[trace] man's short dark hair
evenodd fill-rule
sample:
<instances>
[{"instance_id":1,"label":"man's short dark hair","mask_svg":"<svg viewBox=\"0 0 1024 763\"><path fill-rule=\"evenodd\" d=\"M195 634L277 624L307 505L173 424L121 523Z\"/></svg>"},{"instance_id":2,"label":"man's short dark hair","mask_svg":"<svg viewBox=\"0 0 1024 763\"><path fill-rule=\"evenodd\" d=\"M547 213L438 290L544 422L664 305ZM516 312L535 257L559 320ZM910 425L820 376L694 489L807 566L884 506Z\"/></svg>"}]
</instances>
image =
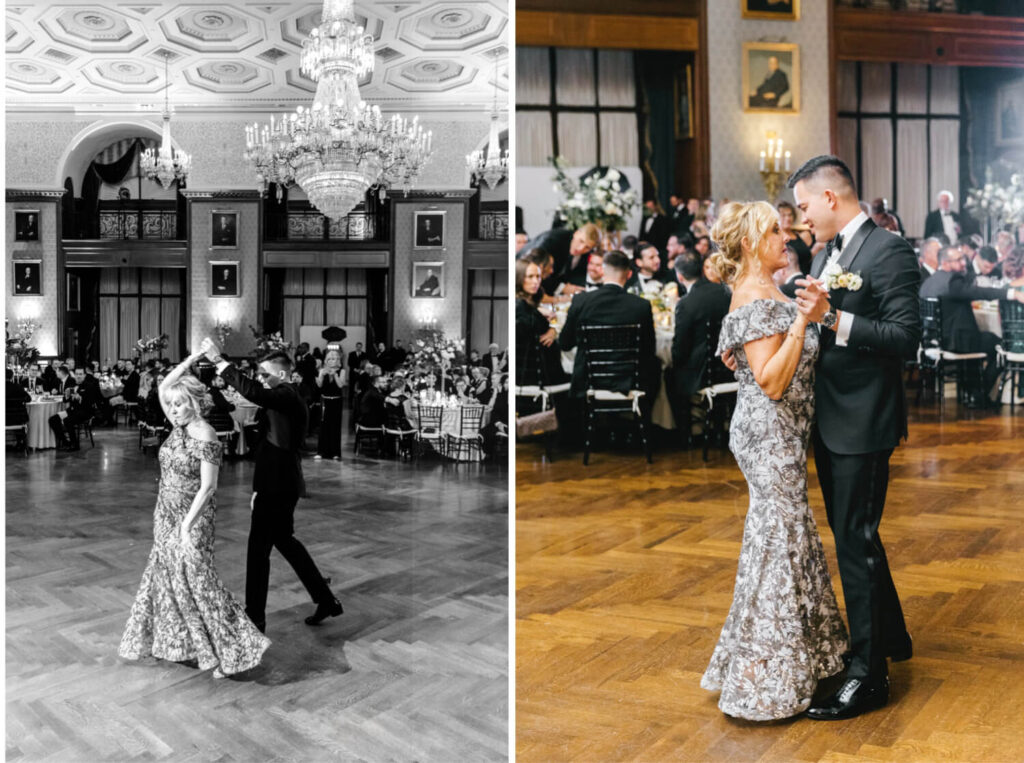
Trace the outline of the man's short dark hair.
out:
<instances>
[{"instance_id":1,"label":"man's short dark hair","mask_svg":"<svg viewBox=\"0 0 1024 763\"><path fill-rule=\"evenodd\" d=\"M275 350L264 356L259 363L267 363L276 368L290 371L293 366L292 360L288 354L282 350Z\"/></svg>"},{"instance_id":2,"label":"man's short dark hair","mask_svg":"<svg viewBox=\"0 0 1024 763\"><path fill-rule=\"evenodd\" d=\"M996 249L989 245L984 245L978 251L978 257L988 262L993 264L998 262L998 253Z\"/></svg>"},{"instance_id":3,"label":"man's short dark hair","mask_svg":"<svg viewBox=\"0 0 1024 763\"><path fill-rule=\"evenodd\" d=\"M645 250L651 248L656 248L654 244L646 241L639 241L636 245L633 251L633 258L635 261L640 259Z\"/></svg>"},{"instance_id":4,"label":"man's short dark hair","mask_svg":"<svg viewBox=\"0 0 1024 763\"><path fill-rule=\"evenodd\" d=\"M638 240L636 236L632 235L628 235L623 238L622 244L624 248L634 248L638 245Z\"/></svg>"},{"instance_id":5,"label":"man's short dark hair","mask_svg":"<svg viewBox=\"0 0 1024 763\"><path fill-rule=\"evenodd\" d=\"M612 250L603 255L603 266L622 272L631 272L631 264L629 258L622 251L616 250Z\"/></svg>"},{"instance_id":6,"label":"man's short dark hair","mask_svg":"<svg viewBox=\"0 0 1024 763\"><path fill-rule=\"evenodd\" d=\"M65 364L61 364L58 368L58 372L62 372L67 375L70 375L70 371L69 367Z\"/></svg>"},{"instance_id":7,"label":"man's short dark hair","mask_svg":"<svg viewBox=\"0 0 1024 763\"><path fill-rule=\"evenodd\" d=\"M962 254L958 248L954 246L945 246L940 250L939 259L940 264L947 262L955 261L961 259Z\"/></svg>"},{"instance_id":8,"label":"man's short dark hair","mask_svg":"<svg viewBox=\"0 0 1024 763\"><path fill-rule=\"evenodd\" d=\"M553 255L541 248L533 248L522 257L520 258L528 262L543 267L547 263L549 259L553 259Z\"/></svg>"},{"instance_id":9,"label":"man's short dark hair","mask_svg":"<svg viewBox=\"0 0 1024 763\"><path fill-rule=\"evenodd\" d=\"M828 175L830 180L835 179L848 185L850 192L856 197L856 185L853 177L847 165L838 157L831 155L820 155L807 161L790 176L787 182L787 187L791 189L799 182L813 178L819 175Z\"/></svg>"},{"instance_id":10,"label":"man's short dark hair","mask_svg":"<svg viewBox=\"0 0 1024 763\"><path fill-rule=\"evenodd\" d=\"M678 275L682 278L689 281L698 279L702 275L703 263L702 258L695 251L684 251L677 256L674 263L674 267Z\"/></svg>"}]
</instances>

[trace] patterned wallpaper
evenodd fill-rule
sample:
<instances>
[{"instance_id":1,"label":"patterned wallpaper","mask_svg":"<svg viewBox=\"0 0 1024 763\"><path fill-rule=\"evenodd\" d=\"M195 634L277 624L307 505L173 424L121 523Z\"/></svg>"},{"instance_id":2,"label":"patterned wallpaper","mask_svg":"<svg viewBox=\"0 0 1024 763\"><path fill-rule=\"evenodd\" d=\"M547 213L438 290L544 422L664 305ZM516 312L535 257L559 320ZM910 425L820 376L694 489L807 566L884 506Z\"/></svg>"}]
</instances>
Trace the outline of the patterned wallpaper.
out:
<instances>
[{"instance_id":1,"label":"patterned wallpaper","mask_svg":"<svg viewBox=\"0 0 1024 763\"><path fill-rule=\"evenodd\" d=\"M774 129L792 150L793 169L812 156L829 152L828 96L829 92L827 6L825 2L807 1L800 4L800 21L775 21L741 18L740 2L715 2L714 12L708 14L708 44L709 60L712 194L716 199L726 197L735 200L764 199L766 194L757 167L759 152L766 141L765 132ZM742 82L741 63L742 43L755 41L797 43L800 55L800 113L796 115L777 115L761 113L743 113L741 96ZM782 197L792 200L792 193L786 189Z\"/></svg>"},{"instance_id":2,"label":"patterned wallpaper","mask_svg":"<svg viewBox=\"0 0 1024 763\"><path fill-rule=\"evenodd\" d=\"M33 343L43 356L56 354L59 346L57 321L58 309L57 280L57 207L55 200L38 202L15 202L6 204L5 227L7 255L5 259L5 317L10 321L9 330L15 330L17 321L31 318L41 325L33 337ZM20 260L41 260L42 296L13 296L13 264ZM21 209L39 210L39 241L15 241L15 211Z\"/></svg>"},{"instance_id":3,"label":"patterned wallpaper","mask_svg":"<svg viewBox=\"0 0 1024 763\"><path fill-rule=\"evenodd\" d=\"M224 349L230 354L245 354L252 349L252 336L248 327L258 325L260 317L258 297L259 276L258 269L258 202L254 199L192 199L191 204L190 232L191 236L190 322L188 339L191 348L196 348L205 336L215 338L214 327L220 316L234 329ZM240 296L236 298L210 298L210 261L239 261ZM212 211L238 211L238 249L210 249Z\"/></svg>"},{"instance_id":4,"label":"patterned wallpaper","mask_svg":"<svg viewBox=\"0 0 1024 763\"><path fill-rule=\"evenodd\" d=\"M397 195L393 203L394 231L394 271L393 338L405 340L421 327L421 318L430 317L437 319L437 327L450 337L460 337L463 333L463 318L465 310L463 286L464 232L466 206L464 202L439 199L435 201L422 199L404 201ZM444 249L413 250L414 213L421 210L445 211ZM411 293L412 262L444 262L444 298L412 298Z\"/></svg>"},{"instance_id":5,"label":"patterned wallpaper","mask_svg":"<svg viewBox=\"0 0 1024 763\"><path fill-rule=\"evenodd\" d=\"M243 160L245 125L254 120L192 120L175 117L172 121L172 134L176 143L193 156L193 169L188 186L194 190L237 189L255 189L255 177L249 165ZM89 121L61 121L47 122L8 120L6 124L6 187L11 188L53 187L62 153L79 132L93 123ZM425 121L423 126L433 132L434 155L425 167L417 185L424 189L468 188L468 177L465 167L465 158L487 135L489 123L487 115L480 114L479 119L464 121ZM81 179L76 179L77 190Z\"/></svg>"}]
</instances>

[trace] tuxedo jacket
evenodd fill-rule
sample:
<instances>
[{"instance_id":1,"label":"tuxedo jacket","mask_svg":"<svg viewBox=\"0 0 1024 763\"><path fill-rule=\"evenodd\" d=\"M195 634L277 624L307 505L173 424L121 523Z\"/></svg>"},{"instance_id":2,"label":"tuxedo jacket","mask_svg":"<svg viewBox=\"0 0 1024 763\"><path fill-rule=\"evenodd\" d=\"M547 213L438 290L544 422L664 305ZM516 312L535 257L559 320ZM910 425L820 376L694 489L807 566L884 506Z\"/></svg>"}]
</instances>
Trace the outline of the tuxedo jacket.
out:
<instances>
[{"instance_id":1,"label":"tuxedo jacket","mask_svg":"<svg viewBox=\"0 0 1024 763\"><path fill-rule=\"evenodd\" d=\"M38 375L36 378L34 387L31 386L31 380L26 377L21 379L18 383L20 387L26 390L34 389L38 393L48 389L42 378Z\"/></svg>"},{"instance_id":2,"label":"tuxedo jacket","mask_svg":"<svg viewBox=\"0 0 1024 763\"><path fill-rule=\"evenodd\" d=\"M542 285L546 293L553 294L560 283L564 282L563 275L567 260L571 259L569 252L573 231L563 227L548 230L528 242L521 251L528 252L536 248L547 252L553 256L553 273L542 281Z\"/></svg>"},{"instance_id":3,"label":"tuxedo jacket","mask_svg":"<svg viewBox=\"0 0 1024 763\"><path fill-rule=\"evenodd\" d=\"M643 217L638 235L638 241L645 241L657 247L661 253L666 249L668 238L675 233L674 226L671 220L660 213L654 216L653 221L649 227L647 227L647 221L651 218ZM644 233L645 228L648 230Z\"/></svg>"},{"instance_id":4,"label":"tuxedo jacket","mask_svg":"<svg viewBox=\"0 0 1024 763\"><path fill-rule=\"evenodd\" d=\"M862 285L859 290L833 289L829 298L834 309L854 315L846 347L836 345L836 331L822 328L815 387L817 427L824 443L831 452L847 455L863 454L893 449L907 434L907 410L902 379L903 360L915 355L921 339L921 325L919 296L920 278L916 256L906 239L877 226L869 219L851 236L838 261L841 268L861 275ZM813 260L811 275L820 278L831 248L827 246Z\"/></svg>"},{"instance_id":5,"label":"tuxedo jacket","mask_svg":"<svg viewBox=\"0 0 1024 763\"><path fill-rule=\"evenodd\" d=\"M52 390L59 388L59 379L56 372L53 370L52 366L48 366L40 373L40 379L45 389Z\"/></svg>"},{"instance_id":6,"label":"tuxedo jacket","mask_svg":"<svg viewBox=\"0 0 1024 763\"><path fill-rule=\"evenodd\" d=\"M671 214L673 234L679 236L689 233L691 225L693 224L695 218L684 205L681 209L679 208L674 209Z\"/></svg>"},{"instance_id":7,"label":"tuxedo jacket","mask_svg":"<svg viewBox=\"0 0 1024 763\"><path fill-rule=\"evenodd\" d=\"M296 495L302 493L303 481L300 453L307 427L308 415L307 407L295 386L290 383L282 383L269 389L245 376L233 365L229 364L220 374L225 381L247 400L263 408L266 416L267 429L264 439L258 444L252 489L256 492Z\"/></svg>"},{"instance_id":8,"label":"tuxedo jacket","mask_svg":"<svg viewBox=\"0 0 1024 763\"><path fill-rule=\"evenodd\" d=\"M941 306L943 341L943 349L955 352L965 353L985 351L981 341L981 333L971 306L971 301L1006 299L1008 289L982 287L970 283L964 274L939 270L922 284L919 295L923 298L939 298Z\"/></svg>"},{"instance_id":9,"label":"tuxedo jacket","mask_svg":"<svg viewBox=\"0 0 1024 763\"><path fill-rule=\"evenodd\" d=\"M941 211L937 209L929 212L926 218L925 226L924 239L941 234L945 236L945 230L942 223ZM963 229L959 213L951 211L951 216L962 233ZM955 240L948 243L954 245L957 243Z\"/></svg>"},{"instance_id":10,"label":"tuxedo jacket","mask_svg":"<svg viewBox=\"0 0 1024 763\"><path fill-rule=\"evenodd\" d=\"M688 397L700 389L707 364L708 346L706 325L708 321L720 322L728 312L731 298L728 288L701 278L692 286L687 295L678 301L675 308L675 328L672 347L672 374L674 393L680 397Z\"/></svg>"},{"instance_id":11,"label":"tuxedo jacket","mask_svg":"<svg viewBox=\"0 0 1024 763\"><path fill-rule=\"evenodd\" d=\"M655 354L655 340L652 308L647 300L628 293L621 287L615 284L606 284L594 291L574 296L558 341L563 350L569 350L577 346L579 339L579 327L586 325L617 325L640 324L640 384L650 396L657 390L658 372L658 360ZM575 358L570 391L573 396L581 397L585 394L587 386L583 351L578 351ZM615 391L628 392L631 380L624 379Z\"/></svg>"},{"instance_id":12,"label":"tuxedo jacket","mask_svg":"<svg viewBox=\"0 0 1024 763\"><path fill-rule=\"evenodd\" d=\"M126 400L134 402L139 397L140 377L138 371L134 370L122 379L123 388L122 393L122 397Z\"/></svg>"},{"instance_id":13,"label":"tuxedo jacket","mask_svg":"<svg viewBox=\"0 0 1024 763\"><path fill-rule=\"evenodd\" d=\"M348 354L348 364L349 368L354 370L358 369L361 362L367 358L366 352L359 352L353 351Z\"/></svg>"}]
</instances>

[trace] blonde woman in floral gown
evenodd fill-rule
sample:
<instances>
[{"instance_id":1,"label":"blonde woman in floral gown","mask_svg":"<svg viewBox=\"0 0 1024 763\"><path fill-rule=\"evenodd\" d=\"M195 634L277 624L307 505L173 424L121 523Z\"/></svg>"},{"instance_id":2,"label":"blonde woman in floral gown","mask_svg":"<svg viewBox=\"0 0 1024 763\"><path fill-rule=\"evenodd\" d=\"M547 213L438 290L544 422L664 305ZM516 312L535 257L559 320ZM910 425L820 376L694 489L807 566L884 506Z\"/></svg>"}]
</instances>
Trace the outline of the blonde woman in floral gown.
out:
<instances>
[{"instance_id":1,"label":"blonde woman in floral gown","mask_svg":"<svg viewBox=\"0 0 1024 763\"><path fill-rule=\"evenodd\" d=\"M212 428L201 416L210 403L204 385L188 372L191 365L202 353L193 354L176 368L160 383L159 401L174 429L159 451L161 476L154 518L154 544L118 650L120 656L134 661L151 656L176 662L195 661L201 670L214 669L214 678L245 671L259 664L270 642L246 616L244 609L219 580L214 565L215 494L222 449Z\"/></svg>"},{"instance_id":2,"label":"blonde woman in floral gown","mask_svg":"<svg viewBox=\"0 0 1024 763\"><path fill-rule=\"evenodd\" d=\"M723 280L734 288L732 303L722 325L718 351L732 350L737 366L738 398L730 429L730 447L749 486L750 497L731 608L701 684L704 689L720 691L719 707L727 715L757 721L780 719L801 713L809 707L818 680L841 671L848 644L846 628L840 616L816 524L806 494L807 452L814 410L813 374L818 345L817 332L807 330L808 320L773 284L771 272L786 265L785 240L776 209L764 202L727 205L711 233L719 249L711 258Z\"/></svg>"}]
</instances>

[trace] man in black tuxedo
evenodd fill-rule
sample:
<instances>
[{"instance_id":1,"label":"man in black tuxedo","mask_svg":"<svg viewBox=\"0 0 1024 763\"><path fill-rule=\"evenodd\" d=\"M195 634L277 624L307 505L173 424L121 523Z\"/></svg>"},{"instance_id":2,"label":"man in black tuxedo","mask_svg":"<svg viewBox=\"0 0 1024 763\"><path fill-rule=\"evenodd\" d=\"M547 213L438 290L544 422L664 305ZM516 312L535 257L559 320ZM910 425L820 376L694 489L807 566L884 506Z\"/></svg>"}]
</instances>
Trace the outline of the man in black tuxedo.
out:
<instances>
[{"instance_id":1,"label":"man in black tuxedo","mask_svg":"<svg viewBox=\"0 0 1024 763\"><path fill-rule=\"evenodd\" d=\"M62 363L57 369L56 373L57 379L55 384L52 389L52 393L62 396L68 391L72 389L76 386L76 379L72 376L70 368Z\"/></svg>"},{"instance_id":2,"label":"man in black tuxedo","mask_svg":"<svg viewBox=\"0 0 1024 763\"><path fill-rule=\"evenodd\" d=\"M87 375L83 367L75 370L75 377L71 385L65 387L65 398L67 402L67 410L51 416L48 421L50 428L54 432L59 448L63 450L76 451L80 449L76 425L82 424L97 414L103 399L96 378ZM62 365L61 370L67 370Z\"/></svg>"},{"instance_id":3,"label":"man in black tuxedo","mask_svg":"<svg viewBox=\"0 0 1024 763\"><path fill-rule=\"evenodd\" d=\"M941 306L943 342L942 349L958 353L972 353L985 352L986 358L981 390L973 390L975 397L973 405L982 406L993 403L988 397L999 376L996 347L1000 340L994 333L980 330L971 306L972 301L1002 299L1024 301L1024 292L1011 288L990 288L973 285L967 280L965 258L957 247L949 246L940 251L940 269L922 284L919 295L923 298L939 298Z\"/></svg>"},{"instance_id":4,"label":"man in black tuxedo","mask_svg":"<svg viewBox=\"0 0 1024 763\"><path fill-rule=\"evenodd\" d=\"M126 359L124 362L124 368L125 372L122 378L123 388L121 394L125 401L132 402L136 402L139 396L140 376L133 359Z\"/></svg>"},{"instance_id":5,"label":"man in black tuxedo","mask_svg":"<svg viewBox=\"0 0 1024 763\"><path fill-rule=\"evenodd\" d=\"M350 372L350 376L358 370L363 360L369 358L363 348L363 343L357 342L353 351L349 353L347 359Z\"/></svg>"},{"instance_id":6,"label":"man in black tuxedo","mask_svg":"<svg viewBox=\"0 0 1024 763\"><path fill-rule=\"evenodd\" d=\"M670 199L673 205L672 218L672 228L675 235L682 237L690 234L690 228L694 221L700 206L700 201L695 198L690 198L684 203L681 197L673 197L674 201Z\"/></svg>"},{"instance_id":7,"label":"man in black tuxedo","mask_svg":"<svg viewBox=\"0 0 1024 763\"><path fill-rule=\"evenodd\" d=\"M876 226L860 208L855 184L847 166L835 156L820 156L808 161L788 179L797 203L817 241L830 243L812 261L811 278L798 281L797 308L820 326L821 341L815 387L816 407L814 454L829 522L834 535L850 630L851 660L843 685L830 697L813 703L807 713L813 719L832 720L852 717L887 704L889 684L886 656L899 661L911 657L912 646L878 531L887 488L890 455L907 432L907 411L902 379L903 359L914 356L920 343L919 268L911 246L901 237ZM827 288L827 275L839 269L861 274L862 284L856 289Z\"/></svg>"},{"instance_id":8,"label":"man in black tuxedo","mask_svg":"<svg viewBox=\"0 0 1024 763\"><path fill-rule=\"evenodd\" d=\"M231 364L223 359L217 346L210 338L205 338L200 347L227 383L235 388L241 396L261 407L266 414L267 429L265 437L258 446L254 473L251 528L248 542L246 580L246 612L260 631L265 633L271 550L276 546L296 572L317 607L316 612L304 621L314 626L327 618L342 614L343 610L303 544L294 535L294 513L297 500L304 491L300 452L306 435L308 412L298 390L291 382L292 361L283 351L272 352L261 361L257 372L263 383L256 382L243 375Z\"/></svg>"},{"instance_id":9,"label":"man in black tuxedo","mask_svg":"<svg viewBox=\"0 0 1024 763\"><path fill-rule=\"evenodd\" d=\"M640 324L640 380L649 404L658 387L658 362L655 352L655 340L652 308L647 300L627 293L624 288L631 271L629 259L622 252L612 251L603 256L604 284L595 291L575 296L558 340L562 350L570 350L578 345L578 327L586 325L617 325ZM570 395L581 399L586 393L586 373L582 351L576 353L571 383ZM622 388L615 391L628 392L629 380L623 379Z\"/></svg>"},{"instance_id":10,"label":"man in black tuxedo","mask_svg":"<svg viewBox=\"0 0 1024 763\"><path fill-rule=\"evenodd\" d=\"M659 291L671 279L666 271L662 270L658 248L649 243L639 242L634 260L636 271L626 284L627 291L641 296L647 291Z\"/></svg>"},{"instance_id":11,"label":"man in black tuxedo","mask_svg":"<svg viewBox=\"0 0 1024 763\"><path fill-rule=\"evenodd\" d=\"M31 393L36 394L42 393L44 389L44 384L41 377L39 367L37 363L30 363L27 368L25 377L21 379L19 383L21 387Z\"/></svg>"},{"instance_id":12,"label":"man in black tuxedo","mask_svg":"<svg viewBox=\"0 0 1024 763\"><path fill-rule=\"evenodd\" d=\"M500 346L496 343L491 343L488 348L488 352L482 356L479 365L487 369L493 376L505 371L507 367L507 353L500 352Z\"/></svg>"},{"instance_id":13,"label":"man in black tuxedo","mask_svg":"<svg viewBox=\"0 0 1024 763\"><path fill-rule=\"evenodd\" d=\"M702 277L703 264L701 258L694 252L685 252L677 257L675 267L680 283L686 286L686 295L680 298L675 307L675 326L672 348L672 366L666 374L673 409L679 429L686 432L685 422L689 419L690 398L700 389L707 365L708 346L707 327L708 322L720 323L729 310L731 295L727 287L722 284L708 281Z\"/></svg>"},{"instance_id":14,"label":"man in black tuxedo","mask_svg":"<svg viewBox=\"0 0 1024 763\"><path fill-rule=\"evenodd\" d=\"M960 239L965 226L962 226L960 214L950 209L954 199L953 193L947 190L941 190L937 196L937 209L930 211L926 218L924 236L926 238L942 234L946 236L948 242L953 243Z\"/></svg>"},{"instance_id":15,"label":"man in black tuxedo","mask_svg":"<svg viewBox=\"0 0 1024 763\"><path fill-rule=\"evenodd\" d=\"M603 284L603 255L597 252L593 252L587 256L586 267L584 271L580 273L573 274L566 282L568 286L576 287L576 291L584 291L589 292L597 289Z\"/></svg>"},{"instance_id":16,"label":"man in black tuxedo","mask_svg":"<svg viewBox=\"0 0 1024 763\"><path fill-rule=\"evenodd\" d=\"M54 359L44 367L40 379L44 390L49 391L56 389L60 383L57 374L57 369L60 364L58 359Z\"/></svg>"},{"instance_id":17,"label":"man in black tuxedo","mask_svg":"<svg viewBox=\"0 0 1024 763\"><path fill-rule=\"evenodd\" d=\"M315 380L317 373L316 361L310 352L310 345L306 342L301 342L296 349L295 371L299 373L304 383L316 389Z\"/></svg>"},{"instance_id":18,"label":"man in black tuxedo","mask_svg":"<svg viewBox=\"0 0 1024 763\"><path fill-rule=\"evenodd\" d=\"M641 223L641 227L637 237L641 241L646 241L655 246L661 251L665 250L669 236L675 232L671 220L662 213L654 200L647 200L645 204L645 215Z\"/></svg>"}]
</instances>

